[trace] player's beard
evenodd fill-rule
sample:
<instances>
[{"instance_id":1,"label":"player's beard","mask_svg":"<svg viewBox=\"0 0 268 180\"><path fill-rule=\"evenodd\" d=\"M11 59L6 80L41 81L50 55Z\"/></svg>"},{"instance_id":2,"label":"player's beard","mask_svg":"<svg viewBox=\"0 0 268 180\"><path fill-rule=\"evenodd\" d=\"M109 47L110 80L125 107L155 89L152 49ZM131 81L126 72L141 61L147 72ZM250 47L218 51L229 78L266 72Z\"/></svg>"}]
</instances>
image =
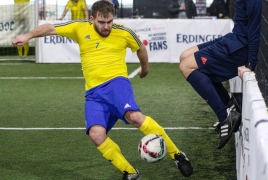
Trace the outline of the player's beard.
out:
<instances>
[{"instance_id":1,"label":"player's beard","mask_svg":"<svg viewBox=\"0 0 268 180\"><path fill-rule=\"evenodd\" d=\"M111 31L112 30L106 29L102 30L98 29L98 28L94 23L94 28L99 35L103 37L108 37Z\"/></svg>"}]
</instances>

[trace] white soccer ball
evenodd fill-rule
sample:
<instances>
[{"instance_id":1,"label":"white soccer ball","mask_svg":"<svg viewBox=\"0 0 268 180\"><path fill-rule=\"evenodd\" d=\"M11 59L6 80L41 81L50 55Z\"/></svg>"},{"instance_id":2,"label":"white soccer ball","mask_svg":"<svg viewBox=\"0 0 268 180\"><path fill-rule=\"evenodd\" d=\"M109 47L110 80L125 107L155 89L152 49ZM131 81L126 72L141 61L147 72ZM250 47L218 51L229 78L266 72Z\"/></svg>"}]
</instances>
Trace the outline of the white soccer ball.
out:
<instances>
[{"instance_id":1,"label":"white soccer ball","mask_svg":"<svg viewBox=\"0 0 268 180\"><path fill-rule=\"evenodd\" d=\"M157 162L161 160L165 157L167 151L166 144L163 138L160 136L154 134L151 134L144 136L140 141L138 145L138 151L142 159L148 162L152 163Z\"/></svg>"}]
</instances>

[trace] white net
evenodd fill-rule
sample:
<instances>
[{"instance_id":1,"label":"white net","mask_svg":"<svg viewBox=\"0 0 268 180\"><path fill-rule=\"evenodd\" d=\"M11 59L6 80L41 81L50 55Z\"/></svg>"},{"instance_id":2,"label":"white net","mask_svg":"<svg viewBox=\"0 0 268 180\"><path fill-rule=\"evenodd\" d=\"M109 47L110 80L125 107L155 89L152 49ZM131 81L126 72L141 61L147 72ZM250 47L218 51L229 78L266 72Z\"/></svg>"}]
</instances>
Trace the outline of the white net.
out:
<instances>
[{"instance_id":1,"label":"white net","mask_svg":"<svg viewBox=\"0 0 268 180\"><path fill-rule=\"evenodd\" d=\"M35 20L34 6L34 2L30 2L29 0L14 0L11 4L11 2L4 4L0 4L0 34L0 60L23 60L27 59L30 60L34 60L34 40L32 40L23 47L13 47L11 43L14 37L18 35L26 32L33 28L34 28Z\"/></svg>"}]
</instances>

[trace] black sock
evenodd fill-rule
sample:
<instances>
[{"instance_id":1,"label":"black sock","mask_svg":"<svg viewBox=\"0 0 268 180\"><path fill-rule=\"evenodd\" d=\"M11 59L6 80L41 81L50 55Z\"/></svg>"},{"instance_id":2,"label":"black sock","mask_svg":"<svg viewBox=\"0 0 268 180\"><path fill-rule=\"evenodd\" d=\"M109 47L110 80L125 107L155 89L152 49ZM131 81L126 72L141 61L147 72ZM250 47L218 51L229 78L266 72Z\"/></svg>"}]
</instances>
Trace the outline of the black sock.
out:
<instances>
[{"instance_id":1,"label":"black sock","mask_svg":"<svg viewBox=\"0 0 268 180\"><path fill-rule=\"evenodd\" d=\"M213 83L209 77L197 70L195 70L188 76L187 80L192 86L195 90L210 106L213 110L217 116L220 122L224 121L226 119L227 115L227 108L223 101L222 101L215 88L213 84Z\"/></svg>"}]
</instances>

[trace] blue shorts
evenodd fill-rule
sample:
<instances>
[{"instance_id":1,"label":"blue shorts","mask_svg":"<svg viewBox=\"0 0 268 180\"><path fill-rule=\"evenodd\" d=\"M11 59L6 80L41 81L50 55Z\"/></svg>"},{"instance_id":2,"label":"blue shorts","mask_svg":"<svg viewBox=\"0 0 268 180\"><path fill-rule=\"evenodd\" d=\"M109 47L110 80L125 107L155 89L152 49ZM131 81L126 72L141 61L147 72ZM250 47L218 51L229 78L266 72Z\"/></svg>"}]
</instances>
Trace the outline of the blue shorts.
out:
<instances>
[{"instance_id":1,"label":"blue shorts","mask_svg":"<svg viewBox=\"0 0 268 180\"><path fill-rule=\"evenodd\" d=\"M229 34L209 42L198 45L199 51L195 52L194 54L197 64L199 68L199 71L205 74L210 77L212 81L217 82L222 82L230 79L238 75L238 67L245 65L248 61L248 46L240 41L239 37L233 33L229 33Z\"/></svg>"},{"instance_id":2,"label":"blue shorts","mask_svg":"<svg viewBox=\"0 0 268 180\"><path fill-rule=\"evenodd\" d=\"M86 92L85 99L85 114L86 132L88 135L89 128L94 125L102 125L106 130L106 134L114 126L118 119L122 120L127 124L129 124L124 117L125 113L130 110L135 111L140 111L135 99L134 94L131 83L130 83L129 79L122 77L118 77L111 80Z\"/></svg>"}]
</instances>

